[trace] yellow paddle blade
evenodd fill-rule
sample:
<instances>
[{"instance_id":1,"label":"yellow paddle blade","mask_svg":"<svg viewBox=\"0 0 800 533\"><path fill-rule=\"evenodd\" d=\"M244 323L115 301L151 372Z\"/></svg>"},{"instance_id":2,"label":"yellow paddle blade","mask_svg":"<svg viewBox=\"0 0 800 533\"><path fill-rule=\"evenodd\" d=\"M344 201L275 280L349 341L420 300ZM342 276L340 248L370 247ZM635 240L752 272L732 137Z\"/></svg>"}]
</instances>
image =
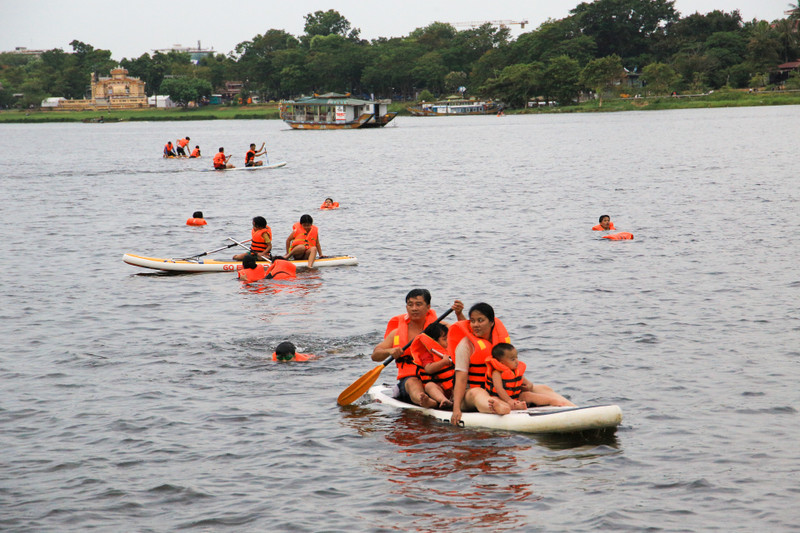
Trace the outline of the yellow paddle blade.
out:
<instances>
[{"instance_id":1,"label":"yellow paddle blade","mask_svg":"<svg viewBox=\"0 0 800 533\"><path fill-rule=\"evenodd\" d=\"M349 405L359 398L374 384L381 372L386 367L382 363L365 374L341 393L336 402L341 406Z\"/></svg>"}]
</instances>

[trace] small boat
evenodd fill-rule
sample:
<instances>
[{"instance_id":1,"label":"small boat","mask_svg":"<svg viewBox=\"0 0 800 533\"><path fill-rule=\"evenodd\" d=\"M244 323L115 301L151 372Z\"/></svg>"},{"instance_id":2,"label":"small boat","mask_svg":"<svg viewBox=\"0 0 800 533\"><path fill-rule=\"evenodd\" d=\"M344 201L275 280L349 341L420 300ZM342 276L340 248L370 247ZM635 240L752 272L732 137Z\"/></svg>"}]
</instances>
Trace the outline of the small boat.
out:
<instances>
[{"instance_id":1,"label":"small boat","mask_svg":"<svg viewBox=\"0 0 800 533\"><path fill-rule=\"evenodd\" d=\"M497 112L498 106L494 102L488 101L481 101L473 99L465 99L457 96L453 96L443 100L429 103L425 102L407 108L412 115L419 116L438 116L461 115L476 115L493 114Z\"/></svg>"},{"instance_id":2,"label":"small boat","mask_svg":"<svg viewBox=\"0 0 800 533\"><path fill-rule=\"evenodd\" d=\"M234 272L242 269L241 261L204 259L174 259L146 257L134 254L124 254L122 260L129 265L157 270L175 272ZM350 256L327 256L323 258L317 258L314 263L314 268L337 266L350 266L357 265L357 258ZM291 262L298 268L307 268L307 260L292 260ZM259 261L256 263L268 267L271 262Z\"/></svg>"},{"instance_id":3,"label":"small boat","mask_svg":"<svg viewBox=\"0 0 800 533\"><path fill-rule=\"evenodd\" d=\"M460 426L465 427L492 429L542 434L582 432L592 430L610 430L617 427L622 422L622 411L618 405L601 405L597 406L573 407L533 407L526 410L513 411L509 414L501 415L473 412L463 412ZM399 401L395 397L397 386L380 385L371 387L367 394L375 401L397 408L417 410L426 415L436 418L439 422L450 423L451 411L427 408Z\"/></svg>"},{"instance_id":4,"label":"small boat","mask_svg":"<svg viewBox=\"0 0 800 533\"><path fill-rule=\"evenodd\" d=\"M299 98L295 100L282 101L280 105L280 117L294 129L312 129L316 130L331 129L350 129L383 127L395 117L397 113L388 111L389 100L383 100L371 101L353 98L349 94L327 93L325 94Z\"/></svg>"}]
</instances>

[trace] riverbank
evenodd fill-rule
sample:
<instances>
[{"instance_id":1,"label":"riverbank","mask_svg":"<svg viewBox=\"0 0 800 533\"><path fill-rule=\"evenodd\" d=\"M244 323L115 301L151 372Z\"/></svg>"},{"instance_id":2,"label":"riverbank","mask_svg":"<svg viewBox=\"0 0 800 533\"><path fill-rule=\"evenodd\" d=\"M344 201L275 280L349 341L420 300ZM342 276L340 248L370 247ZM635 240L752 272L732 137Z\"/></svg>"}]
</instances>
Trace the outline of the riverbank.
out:
<instances>
[{"instance_id":1,"label":"riverbank","mask_svg":"<svg viewBox=\"0 0 800 533\"><path fill-rule=\"evenodd\" d=\"M89 123L143 121L235 120L263 119L280 119L277 103L266 104L241 106L209 106L193 109L174 108L168 109L98 110L93 111L13 110L0 111L0 123L85 122ZM579 105L505 110L509 114L604 112L733 107L787 105L800 105L800 91L769 91L755 92L731 91L716 91L710 94L687 95L637 98L604 98L600 107L597 101L584 102ZM412 102L393 102L388 109L401 115L409 115L407 108Z\"/></svg>"}]
</instances>

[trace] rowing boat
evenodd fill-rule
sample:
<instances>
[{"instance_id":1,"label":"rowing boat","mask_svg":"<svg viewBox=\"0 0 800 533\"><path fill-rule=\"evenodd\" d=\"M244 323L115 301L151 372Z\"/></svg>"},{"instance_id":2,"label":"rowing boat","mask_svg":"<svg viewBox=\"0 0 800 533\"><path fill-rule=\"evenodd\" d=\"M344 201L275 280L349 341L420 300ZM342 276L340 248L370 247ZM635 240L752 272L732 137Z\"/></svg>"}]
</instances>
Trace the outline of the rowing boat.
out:
<instances>
[{"instance_id":1,"label":"rowing boat","mask_svg":"<svg viewBox=\"0 0 800 533\"><path fill-rule=\"evenodd\" d=\"M501 415L473 412L463 412L460 424L463 427L482 428L542 434L551 433L566 433L615 428L622 422L622 411L618 405L599 405L597 406L571 407L556 407L552 406L534 407L524 410L513 411L509 414ZM453 412L437 409L426 408L413 404L403 402L395 398L397 386L380 385L371 387L368 394L373 400L396 408L416 410L443 423L449 423Z\"/></svg>"},{"instance_id":2,"label":"rowing boat","mask_svg":"<svg viewBox=\"0 0 800 533\"><path fill-rule=\"evenodd\" d=\"M242 269L242 263L238 261L205 259L201 258L195 259L175 259L146 257L134 254L123 254L123 261L129 265L163 271L182 272L234 272ZM348 266L357 265L357 258L350 256L327 256L323 258L317 258L314 263L314 267ZM295 260L291 261L297 268L307 268L307 260ZM270 263L265 261L260 261L256 263L268 267Z\"/></svg>"}]
</instances>

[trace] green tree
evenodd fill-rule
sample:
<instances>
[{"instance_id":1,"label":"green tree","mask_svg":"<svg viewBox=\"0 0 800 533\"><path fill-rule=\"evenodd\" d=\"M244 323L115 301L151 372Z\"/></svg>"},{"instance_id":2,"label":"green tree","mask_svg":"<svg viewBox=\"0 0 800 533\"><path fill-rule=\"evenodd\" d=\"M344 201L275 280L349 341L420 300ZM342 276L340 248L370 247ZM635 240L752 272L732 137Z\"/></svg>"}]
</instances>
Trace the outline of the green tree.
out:
<instances>
[{"instance_id":1,"label":"green tree","mask_svg":"<svg viewBox=\"0 0 800 533\"><path fill-rule=\"evenodd\" d=\"M562 106L571 105L580 93L580 78L581 68L578 60L572 58L566 55L562 55L548 61L540 77L541 81L541 93L545 96L548 101L555 100Z\"/></svg>"},{"instance_id":2,"label":"green tree","mask_svg":"<svg viewBox=\"0 0 800 533\"><path fill-rule=\"evenodd\" d=\"M443 62L440 54L436 52L428 52L416 60L415 64L410 73L415 86L421 86L429 89L437 93L443 92L444 84L444 79L447 74L447 70Z\"/></svg>"},{"instance_id":3,"label":"green tree","mask_svg":"<svg viewBox=\"0 0 800 533\"><path fill-rule=\"evenodd\" d=\"M580 81L581 85L594 91L598 99L598 107L602 107L603 94L608 90L624 76L624 72L620 57L615 54L590 61L581 72L580 77Z\"/></svg>"},{"instance_id":4,"label":"green tree","mask_svg":"<svg viewBox=\"0 0 800 533\"><path fill-rule=\"evenodd\" d=\"M466 87L468 78L466 73L461 71L458 72L454 71L450 71L444 78L444 85L445 91L449 93L453 93L458 92L459 87Z\"/></svg>"},{"instance_id":5,"label":"green tree","mask_svg":"<svg viewBox=\"0 0 800 533\"><path fill-rule=\"evenodd\" d=\"M197 101L201 98L210 96L212 89L210 81L193 78L168 78L163 81L160 90L160 94L167 94L176 103L185 107L190 102Z\"/></svg>"},{"instance_id":6,"label":"green tree","mask_svg":"<svg viewBox=\"0 0 800 533\"><path fill-rule=\"evenodd\" d=\"M435 96L429 91L426 88L419 93L417 100L419 102L431 102L435 100Z\"/></svg>"},{"instance_id":7,"label":"green tree","mask_svg":"<svg viewBox=\"0 0 800 533\"><path fill-rule=\"evenodd\" d=\"M597 47L595 40L591 36L582 34L577 24L575 16L560 20L549 20L544 23L535 31L522 34L511 46L511 53L512 61L517 62L548 61L557 57L566 56L578 60L581 65L587 64L591 59L595 58Z\"/></svg>"},{"instance_id":8,"label":"green tree","mask_svg":"<svg viewBox=\"0 0 800 533\"><path fill-rule=\"evenodd\" d=\"M670 92L680 79L680 77L672 67L663 63L651 63L643 68L641 76L642 81L645 83L648 90L655 95L666 94Z\"/></svg>"},{"instance_id":9,"label":"green tree","mask_svg":"<svg viewBox=\"0 0 800 533\"><path fill-rule=\"evenodd\" d=\"M317 36L339 35L352 40L357 40L360 33L359 28L351 28L351 23L336 10L331 9L324 12L320 10L306 15L304 29L305 33L304 42L309 43L312 37Z\"/></svg>"},{"instance_id":10,"label":"green tree","mask_svg":"<svg viewBox=\"0 0 800 533\"><path fill-rule=\"evenodd\" d=\"M525 107L530 98L540 92L541 88L540 82L543 66L540 62L529 64L516 64L504 68L498 77L487 80L486 84L480 88L481 92L490 95L494 98L502 101L510 107Z\"/></svg>"}]
</instances>

